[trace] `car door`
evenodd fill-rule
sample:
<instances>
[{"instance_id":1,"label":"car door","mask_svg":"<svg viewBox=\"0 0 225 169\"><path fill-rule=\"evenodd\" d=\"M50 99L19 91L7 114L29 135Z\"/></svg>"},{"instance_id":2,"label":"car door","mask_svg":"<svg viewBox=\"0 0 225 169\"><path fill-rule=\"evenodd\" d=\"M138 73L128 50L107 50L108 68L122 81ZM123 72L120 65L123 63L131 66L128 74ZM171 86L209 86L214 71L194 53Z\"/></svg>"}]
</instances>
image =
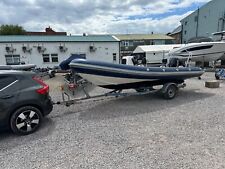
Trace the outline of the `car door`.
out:
<instances>
[{"instance_id":1,"label":"car door","mask_svg":"<svg viewBox=\"0 0 225 169\"><path fill-rule=\"evenodd\" d=\"M16 99L15 96L15 91L19 88L16 85L16 84L18 81L16 77L11 75L1 75L0 73L0 120L2 120L6 117L8 112L7 112L12 106L13 108L13 103L14 103Z\"/></svg>"}]
</instances>

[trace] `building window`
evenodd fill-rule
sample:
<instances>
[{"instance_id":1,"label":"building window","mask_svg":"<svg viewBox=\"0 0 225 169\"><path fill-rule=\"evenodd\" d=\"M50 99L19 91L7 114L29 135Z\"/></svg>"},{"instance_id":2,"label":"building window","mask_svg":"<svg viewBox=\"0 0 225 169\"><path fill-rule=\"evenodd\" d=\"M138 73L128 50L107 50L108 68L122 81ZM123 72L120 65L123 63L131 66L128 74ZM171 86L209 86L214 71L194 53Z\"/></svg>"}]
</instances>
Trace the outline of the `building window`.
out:
<instances>
[{"instance_id":1,"label":"building window","mask_svg":"<svg viewBox=\"0 0 225 169\"><path fill-rule=\"evenodd\" d=\"M45 63L49 63L50 61L50 59L49 54L42 54L43 58L43 62Z\"/></svg>"},{"instance_id":2,"label":"building window","mask_svg":"<svg viewBox=\"0 0 225 169\"><path fill-rule=\"evenodd\" d=\"M51 58L53 63L58 63L58 54L51 54Z\"/></svg>"},{"instance_id":3,"label":"building window","mask_svg":"<svg viewBox=\"0 0 225 169\"><path fill-rule=\"evenodd\" d=\"M134 41L123 41L122 40L121 45L126 47L131 46L135 45L134 44Z\"/></svg>"},{"instance_id":4,"label":"building window","mask_svg":"<svg viewBox=\"0 0 225 169\"><path fill-rule=\"evenodd\" d=\"M116 53L113 53L113 61L116 61Z\"/></svg>"},{"instance_id":5,"label":"building window","mask_svg":"<svg viewBox=\"0 0 225 169\"><path fill-rule=\"evenodd\" d=\"M129 46L133 46L133 41L129 41Z\"/></svg>"},{"instance_id":6,"label":"building window","mask_svg":"<svg viewBox=\"0 0 225 169\"><path fill-rule=\"evenodd\" d=\"M8 65L16 65L20 64L20 55L5 55L6 63Z\"/></svg>"},{"instance_id":7,"label":"building window","mask_svg":"<svg viewBox=\"0 0 225 169\"><path fill-rule=\"evenodd\" d=\"M186 20L184 24L187 25L187 21Z\"/></svg>"},{"instance_id":8,"label":"building window","mask_svg":"<svg viewBox=\"0 0 225 169\"><path fill-rule=\"evenodd\" d=\"M79 54L81 58L86 59L86 54Z\"/></svg>"},{"instance_id":9,"label":"building window","mask_svg":"<svg viewBox=\"0 0 225 169\"><path fill-rule=\"evenodd\" d=\"M186 29L184 32L185 36L187 33Z\"/></svg>"},{"instance_id":10,"label":"building window","mask_svg":"<svg viewBox=\"0 0 225 169\"><path fill-rule=\"evenodd\" d=\"M145 43L145 41L143 40L135 40L131 42L135 43Z\"/></svg>"},{"instance_id":11,"label":"building window","mask_svg":"<svg viewBox=\"0 0 225 169\"><path fill-rule=\"evenodd\" d=\"M79 58L86 59L86 54L84 53L76 53L78 54L74 53L70 55L75 59L76 58L78 58L81 59Z\"/></svg>"},{"instance_id":12,"label":"building window","mask_svg":"<svg viewBox=\"0 0 225 169\"><path fill-rule=\"evenodd\" d=\"M124 46L129 46L129 41L124 41Z\"/></svg>"}]
</instances>

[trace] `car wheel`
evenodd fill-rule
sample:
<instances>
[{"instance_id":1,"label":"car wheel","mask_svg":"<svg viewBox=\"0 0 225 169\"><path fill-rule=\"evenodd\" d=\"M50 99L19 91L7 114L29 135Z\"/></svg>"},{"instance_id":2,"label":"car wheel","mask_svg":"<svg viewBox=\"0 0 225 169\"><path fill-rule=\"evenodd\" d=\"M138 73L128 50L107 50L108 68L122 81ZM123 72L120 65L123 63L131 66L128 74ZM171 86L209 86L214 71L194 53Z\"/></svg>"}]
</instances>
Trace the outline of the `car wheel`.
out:
<instances>
[{"instance_id":1,"label":"car wheel","mask_svg":"<svg viewBox=\"0 0 225 169\"><path fill-rule=\"evenodd\" d=\"M12 115L10 121L10 126L12 131L16 134L21 135L25 135L30 134L37 130L39 127L42 121L42 115L39 109L36 108L32 106L24 106L15 111Z\"/></svg>"}]
</instances>

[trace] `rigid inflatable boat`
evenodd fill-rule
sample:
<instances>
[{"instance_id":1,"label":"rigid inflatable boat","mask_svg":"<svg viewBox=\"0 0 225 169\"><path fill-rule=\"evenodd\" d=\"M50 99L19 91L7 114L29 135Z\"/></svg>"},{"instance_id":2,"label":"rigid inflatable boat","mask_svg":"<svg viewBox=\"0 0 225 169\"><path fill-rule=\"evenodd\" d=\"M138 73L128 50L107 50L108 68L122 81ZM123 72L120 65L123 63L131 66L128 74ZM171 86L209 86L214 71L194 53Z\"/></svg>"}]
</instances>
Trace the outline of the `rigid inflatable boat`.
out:
<instances>
[{"instance_id":1,"label":"rigid inflatable boat","mask_svg":"<svg viewBox=\"0 0 225 169\"><path fill-rule=\"evenodd\" d=\"M72 70L83 78L96 85L104 88L113 89L118 89L118 90L134 88L135 89L145 87L150 87L158 85L163 85L167 83L174 83L179 84L183 83L185 79L196 77L200 77L204 72L201 68L193 67L151 67L135 66L119 64L110 63L104 62L81 59L75 59L70 62L69 66Z\"/></svg>"}]
</instances>

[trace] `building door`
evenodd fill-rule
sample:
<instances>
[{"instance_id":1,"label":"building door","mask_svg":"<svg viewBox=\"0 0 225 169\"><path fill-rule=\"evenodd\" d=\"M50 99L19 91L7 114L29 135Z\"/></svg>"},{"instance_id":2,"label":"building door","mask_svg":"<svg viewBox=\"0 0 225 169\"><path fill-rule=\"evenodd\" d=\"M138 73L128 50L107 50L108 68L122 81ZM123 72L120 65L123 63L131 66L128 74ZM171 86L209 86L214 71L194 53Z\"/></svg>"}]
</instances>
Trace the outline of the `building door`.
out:
<instances>
[{"instance_id":1,"label":"building door","mask_svg":"<svg viewBox=\"0 0 225 169\"><path fill-rule=\"evenodd\" d=\"M116 53L113 53L113 62L116 63L117 62L117 58Z\"/></svg>"}]
</instances>

